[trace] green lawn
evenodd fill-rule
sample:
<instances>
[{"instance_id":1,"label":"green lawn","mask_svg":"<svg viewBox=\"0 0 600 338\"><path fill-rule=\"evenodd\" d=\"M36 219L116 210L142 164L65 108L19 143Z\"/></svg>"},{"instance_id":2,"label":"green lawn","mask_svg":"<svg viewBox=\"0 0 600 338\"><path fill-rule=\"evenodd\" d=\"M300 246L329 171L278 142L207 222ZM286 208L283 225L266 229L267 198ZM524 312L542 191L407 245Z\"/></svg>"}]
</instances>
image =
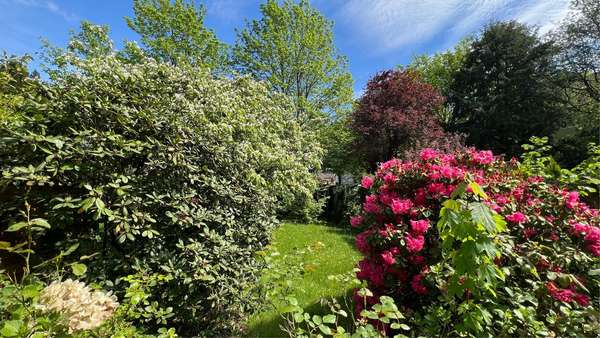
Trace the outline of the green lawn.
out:
<instances>
[{"instance_id":1,"label":"green lawn","mask_svg":"<svg viewBox=\"0 0 600 338\"><path fill-rule=\"evenodd\" d=\"M270 252L278 252L274 264L282 269L289 265L301 265L303 273L291 279L293 296L297 299L300 305L311 312L319 312L319 300L323 298L342 297L350 291L351 287L340 281L329 279L329 275L338 275L352 271L360 257L360 253L354 249L354 237L348 232L344 230L325 225L284 223L274 232ZM284 335L279 329L280 317L276 310L271 310L259 313L251 317L248 323L250 337L280 337ZM301 257L301 261L294 259Z\"/></svg>"}]
</instances>

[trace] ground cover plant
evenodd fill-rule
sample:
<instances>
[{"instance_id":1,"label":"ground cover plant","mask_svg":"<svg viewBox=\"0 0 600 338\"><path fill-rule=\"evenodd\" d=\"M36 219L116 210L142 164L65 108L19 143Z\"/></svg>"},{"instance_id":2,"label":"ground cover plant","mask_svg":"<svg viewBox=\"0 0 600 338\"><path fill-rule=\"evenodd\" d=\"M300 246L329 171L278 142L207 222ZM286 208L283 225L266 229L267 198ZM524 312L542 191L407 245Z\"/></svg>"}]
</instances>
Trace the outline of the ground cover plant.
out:
<instances>
[{"instance_id":1,"label":"ground cover plant","mask_svg":"<svg viewBox=\"0 0 600 338\"><path fill-rule=\"evenodd\" d=\"M426 148L418 161L404 162L396 159L383 163L374 175L363 177L364 200L362 212L351 219L352 224L362 230L356 237L357 248L366 256L359 264L358 278L367 282L374 303L383 295L393 297L403 313L409 314L409 324L415 335L438 336L562 336L566 335L591 336L599 331L598 310L600 279L600 231L598 210L591 208L580 200L579 193L548 183L541 176L525 176L514 159L508 162L488 151L471 150L463 153L447 154Z\"/></svg>"}]
</instances>

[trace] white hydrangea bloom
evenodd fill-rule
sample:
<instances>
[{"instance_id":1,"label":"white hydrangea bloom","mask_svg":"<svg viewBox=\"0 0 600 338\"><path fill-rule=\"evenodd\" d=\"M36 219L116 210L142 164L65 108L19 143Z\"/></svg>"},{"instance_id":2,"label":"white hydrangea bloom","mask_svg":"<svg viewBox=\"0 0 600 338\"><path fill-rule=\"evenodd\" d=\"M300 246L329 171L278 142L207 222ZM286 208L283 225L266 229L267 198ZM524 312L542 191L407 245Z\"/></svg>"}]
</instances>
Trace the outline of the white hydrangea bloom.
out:
<instances>
[{"instance_id":1,"label":"white hydrangea bloom","mask_svg":"<svg viewBox=\"0 0 600 338\"><path fill-rule=\"evenodd\" d=\"M70 333L77 331L93 329L99 326L114 313L119 304L118 303L115 296L99 291L92 290L82 282L69 279L61 282L55 281L42 290L40 297L40 303L43 305L44 311L60 313L66 318Z\"/></svg>"}]
</instances>

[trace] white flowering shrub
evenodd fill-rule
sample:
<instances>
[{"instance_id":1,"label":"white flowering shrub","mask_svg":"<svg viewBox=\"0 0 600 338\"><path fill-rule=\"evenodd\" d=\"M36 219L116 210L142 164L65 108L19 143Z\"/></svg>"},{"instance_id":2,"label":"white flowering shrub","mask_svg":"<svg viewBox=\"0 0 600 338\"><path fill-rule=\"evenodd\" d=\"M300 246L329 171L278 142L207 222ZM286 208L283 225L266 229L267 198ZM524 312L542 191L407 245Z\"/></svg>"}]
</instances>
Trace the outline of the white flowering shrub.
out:
<instances>
[{"instance_id":1,"label":"white flowering shrub","mask_svg":"<svg viewBox=\"0 0 600 338\"><path fill-rule=\"evenodd\" d=\"M146 276L165 275L163 279L150 281L145 302L156 305L161 320L146 319L143 324L153 331L164 318L163 309L172 309L166 324L186 336L230 333L239 328L241 315L254 308L257 298L243 292L254 286L260 266L254 255L267 243L270 231L277 223L276 215L291 206L310 202L316 185L312 170L318 168L321 152L313 135L302 130L292 117L293 105L284 97L271 94L265 86L246 78L216 79L199 70L175 67L150 61L137 64L125 64L110 56L102 59L73 60L73 69L56 73L50 84L39 84L38 95L29 97L16 108L24 117L17 124L0 124L0 231L23 219L19 212L27 198L31 206L31 218L45 218L53 227L32 234L44 257L32 257L32 263L56 255L58 250L79 241L78 256L88 256L85 278L89 281L107 285L121 298L125 292L124 276L138 274Z\"/></svg>"}]
</instances>

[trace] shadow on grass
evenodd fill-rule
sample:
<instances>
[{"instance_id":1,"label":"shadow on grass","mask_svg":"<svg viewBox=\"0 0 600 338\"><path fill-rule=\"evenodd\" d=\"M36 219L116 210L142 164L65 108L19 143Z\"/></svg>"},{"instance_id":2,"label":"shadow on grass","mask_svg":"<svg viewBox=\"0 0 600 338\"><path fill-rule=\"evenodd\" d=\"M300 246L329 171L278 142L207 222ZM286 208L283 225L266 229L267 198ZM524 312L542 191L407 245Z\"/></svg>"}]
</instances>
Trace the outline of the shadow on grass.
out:
<instances>
[{"instance_id":1,"label":"shadow on grass","mask_svg":"<svg viewBox=\"0 0 600 338\"><path fill-rule=\"evenodd\" d=\"M345 241L353 247L355 246L355 236L356 234L348 227L335 226L326 224L325 226L327 230L326 231L333 234L340 235L344 240Z\"/></svg>"},{"instance_id":2,"label":"shadow on grass","mask_svg":"<svg viewBox=\"0 0 600 338\"><path fill-rule=\"evenodd\" d=\"M288 334L281 329L279 325L283 325L287 321L279 315L278 315L254 325L252 331L247 333L247 337L257 338L288 337ZM345 294L335 297L336 301L341 305L341 309L347 312L348 317L344 318L340 316L338 325L344 327L347 332L351 332L352 324L352 319L353 309L352 298L353 290L347 290ZM332 313L327 303L317 301L303 307L303 311L311 315L319 315L321 316Z\"/></svg>"}]
</instances>

